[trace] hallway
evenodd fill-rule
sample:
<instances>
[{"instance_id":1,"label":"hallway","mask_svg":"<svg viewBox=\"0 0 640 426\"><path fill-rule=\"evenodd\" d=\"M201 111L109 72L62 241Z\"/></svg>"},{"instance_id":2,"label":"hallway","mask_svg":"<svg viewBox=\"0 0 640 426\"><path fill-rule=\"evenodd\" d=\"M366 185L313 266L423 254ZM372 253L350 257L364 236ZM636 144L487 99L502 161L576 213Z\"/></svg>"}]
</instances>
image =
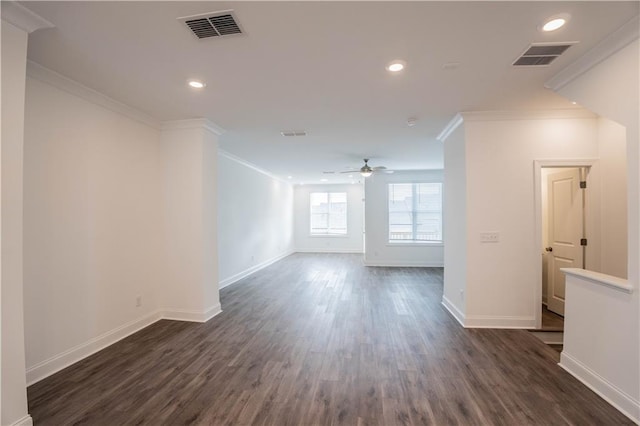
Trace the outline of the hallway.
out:
<instances>
[{"instance_id":1,"label":"hallway","mask_svg":"<svg viewBox=\"0 0 640 426\"><path fill-rule=\"evenodd\" d=\"M632 424L628 419L555 364L559 355L525 330L463 329L442 306L442 268L379 268L362 266L361 255L327 254L295 254L221 291L223 313L203 324L162 320L98 353L28 388L29 410L36 425L201 424L258 424L273 425L348 424L352 425L461 424Z\"/></svg>"}]
</instances>

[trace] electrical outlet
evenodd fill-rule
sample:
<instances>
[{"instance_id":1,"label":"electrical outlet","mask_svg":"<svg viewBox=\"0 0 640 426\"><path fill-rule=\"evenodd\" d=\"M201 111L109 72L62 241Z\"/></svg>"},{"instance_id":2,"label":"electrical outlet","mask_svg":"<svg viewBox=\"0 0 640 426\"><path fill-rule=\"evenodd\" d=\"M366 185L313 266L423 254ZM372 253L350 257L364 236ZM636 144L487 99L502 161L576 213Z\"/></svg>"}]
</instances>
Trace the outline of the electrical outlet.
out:
<instances>
[{"instance_id":1,"label":"electrical outlet","mask_svg":"<svg viewBox=\"0 0 640 426\"><path fill-rule=\"evenodd\" d=\"M481 232L480 235L480 242L483 243L495 243L499 242L499 232Z\"/></svg>"},{"instance_id":2,"label":"electrical outlet","mask_svg":"<svg viewBox=\"0 0 640 426\"><path fill-rule=\"evenodd\" d=\"M464 289L461 289L459 290L460 294L460 299L463 300L464 300Z\"/></svg>"},{"instance_id":3,"label":"electrical outlet","mask_svg":"<svg viewBox=\"0 0 640 426\"><path fill-rule=\"evenodd\" d=\"M141 307L142 305L142 296L137 296L136 299L136 307Z\"/></svg>"}]
</instances>

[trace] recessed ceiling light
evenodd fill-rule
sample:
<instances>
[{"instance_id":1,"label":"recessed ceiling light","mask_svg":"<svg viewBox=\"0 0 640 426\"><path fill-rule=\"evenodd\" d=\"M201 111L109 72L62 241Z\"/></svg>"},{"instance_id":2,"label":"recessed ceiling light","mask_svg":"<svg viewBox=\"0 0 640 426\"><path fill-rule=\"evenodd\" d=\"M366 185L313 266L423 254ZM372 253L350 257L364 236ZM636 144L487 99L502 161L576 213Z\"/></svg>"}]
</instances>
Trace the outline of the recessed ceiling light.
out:
<instances>
[{"instance_id":1,"label":"recessed ceiling light","mask_svg":"<svg viewBox=\"0 0 640 426\"><path fill-rule=\"evenodd\" d=\"M319 180L322 182L326 182L329 180L325 178L324 178Z\"/></svg>"},{"instance_id":2,"label":"recessed ceiling light","mask_svg":"<svg viewBox=\"0 0 640 426\"><path fill-rule=\"evenodd\" d=\"M570 15L566 14L556 15L551 17L547 19L541 27L542 32L549 32L554 31L562 27L569 21Z\"/></svg>"},{"instance_id":3,"label":"recessed ceiling light","mask_svg":"<svg viewBox=\"0 0 640 426\"><path fill-rule=\"evenodd\" d=\"M287 176L288 179L292 179L292 176Z\"/></svg>"},{"instance_id":4,"label":"recessed ceiling light","mask_svg":"<svg viewBox=\"0 0 640 426\"><path fill-rule=\"evenodd\" d=\"M353 175L348 175L349 178L353 178Z\"/></svg>"},{"instance_id":5,"label":"recessed ceiling light","mask_svg":"<svg viewBox=\"0 0 640 426\"><path fill-rule=\"evenodd\" d=\"M203 82L198 80L189 80L188 83L189 86L193 88L200 89L205 87L207 85Z\"/></svg>"},{"instance_id":6,"label":"recessed ceiling light","mask_svg":"<svg viewBox=\"0 0 640 426\"><path fill-rule=\"evenodd\" d=\"M395 73L403 70L406 66L406 62L401 60L395 60L386 65L386 69L391 72Z\"/></svg>"}]
</instances>

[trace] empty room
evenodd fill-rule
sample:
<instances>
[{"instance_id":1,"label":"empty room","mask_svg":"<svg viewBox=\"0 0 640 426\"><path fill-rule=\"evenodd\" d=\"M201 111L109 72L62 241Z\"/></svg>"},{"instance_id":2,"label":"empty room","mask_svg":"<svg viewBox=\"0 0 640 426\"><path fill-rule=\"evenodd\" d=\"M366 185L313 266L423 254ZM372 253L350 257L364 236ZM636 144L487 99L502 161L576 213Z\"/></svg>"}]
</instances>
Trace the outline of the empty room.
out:
<instances>
[{"instance_id":1,"label":"empty room","mask_svg":"<svg viewBox=\"0 0 640 426\"><path fill-rule=\"evenodd\" d=\"M636 1L409 1L1 1L1 363L0 422L1 426L55 425L553 425L640 424L640 4Z\"/></svg>"}]
</instances>

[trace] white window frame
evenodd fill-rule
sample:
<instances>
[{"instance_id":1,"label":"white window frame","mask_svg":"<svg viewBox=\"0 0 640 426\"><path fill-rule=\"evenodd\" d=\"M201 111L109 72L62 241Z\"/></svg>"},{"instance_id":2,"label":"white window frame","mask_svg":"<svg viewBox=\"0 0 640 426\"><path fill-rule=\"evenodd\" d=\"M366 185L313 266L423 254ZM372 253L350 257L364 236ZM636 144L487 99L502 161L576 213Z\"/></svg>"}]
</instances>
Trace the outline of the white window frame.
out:
<instances>
[{"instance_id":1,"label":"white window frame","mask_svg":"<svg viewBox=\"0 0 640 426\"><path fill-rule=\"evenodd\" d=\"M311 237L346 237L348 234L348 193L345 191L317 191L309 193L309 232ZM311 202L312 202L313 194L327 194L328 205L327 218L327 227L325 232L314 231L312 227L313 219L312 220L313 214ZM333 194L339 194L344 196L345 200L344 220L345 226L344 231L341 229L336 230L331 228L331 199Z\"/></svg>"},{"instance_id":2,"label":"white window frame","mask_svg":"<svg viewBox=\"0 0 640 426\"><path fill-rule=\"evenodd\" d=\"M387 184L387 201L386 208L387 218L386 222L387 230L387 237L388 245L392 246L403 245L414 245L418 244L435 245L443 245L444 235L443 198L443 183L435 181L426 181L406 182L401 181L397 182L391 182ZM417 229L418 224L416 219L419 212L417 209L417 185L421 184L434 184L440 186L441 205L440 212L440 235L441 239L437 240L422 240L416 239ZM412 185L412 207L411 211L412 219L412 239L391 239L390 220L390 213L389 206L391 186L394 185L403 185Z\"/></svg>"}]
</instances>

